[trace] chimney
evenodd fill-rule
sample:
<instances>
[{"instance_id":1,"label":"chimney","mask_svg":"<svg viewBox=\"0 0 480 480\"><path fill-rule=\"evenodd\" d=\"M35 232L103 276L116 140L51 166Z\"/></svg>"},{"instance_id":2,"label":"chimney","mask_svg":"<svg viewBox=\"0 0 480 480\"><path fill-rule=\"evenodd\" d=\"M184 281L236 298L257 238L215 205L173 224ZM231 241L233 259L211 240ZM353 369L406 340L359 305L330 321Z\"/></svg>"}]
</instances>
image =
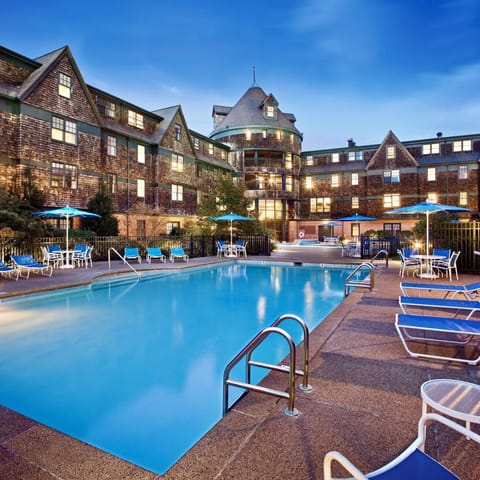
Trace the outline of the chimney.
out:
<instances>
[{"instance_id":1,"label":"chimney","mask_svg":"<svg viewBox=\"0 0 480 480\"><path fill-rule=\"evenodd\" d=\"M443 133L441 132L437 132L437 138L441 138L443 135Z\"/></svg>"},{"instance_id":2,"label":"chimney","mask_svg":"<svg viewBox=\"0 0 480 480\"><path fill-rule=\"evenodd\" d=\"M349 140L348 138L348 147L351 148L355 147L355 143L351 137Z\"/></svg>"}]
</instances>

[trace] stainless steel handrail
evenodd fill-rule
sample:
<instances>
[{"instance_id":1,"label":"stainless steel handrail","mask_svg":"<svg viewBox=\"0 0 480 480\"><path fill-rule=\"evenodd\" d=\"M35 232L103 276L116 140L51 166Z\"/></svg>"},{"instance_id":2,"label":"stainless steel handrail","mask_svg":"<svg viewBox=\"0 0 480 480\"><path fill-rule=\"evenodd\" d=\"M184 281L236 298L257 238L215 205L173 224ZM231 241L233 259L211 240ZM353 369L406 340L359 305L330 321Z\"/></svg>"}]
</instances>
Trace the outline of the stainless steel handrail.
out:
<instances>
[{"instance_id":1,"label":"stainless steel handrail","mask_svg":"<svg viewBox=\"0 0 480 480\"><path fill-rule=\"evenodd\" d=\"M111 267L111 251L112 251L136 274L137 278L140 278L140 275L138 271L120 254L114 247L110 247L107 252L108 256L108 262L109 270Z\"/></svg>"},{"instance_id":2,"label":"stainless steel handrail","mask_svg":"<svg viewBox=\"0 0 480 480\"><path fill-rule=\"evenodd\" d=\"M350 287L369 288L370 292L374 287L374 277L375 265L370 262L362 262L349 274L345 280L344 285L344 296L346 297L350 292ZM368 268L370 270L370 274L363 280L358 280L352 279L358 272L364 268Z\"/></svg>"},{"instance_id":3,"label":"stainless steel handrail","mask_svg":"<svg viewBox=\"0 0 480 480\"><path fill-rule=\"evenodd\" d=\"M291 314L284 314L277 318L271 325L271 327L275 327L279 325L286 320L293 320L297 322L301 327L303 331L303 341L304 345L303 352L303 370L295 370L295 374L303 376L303 382L299 389L303 391L311 391L312 387L308 384L309 368L309 330L303 319L295 315Z\"/></svg>"},{"instance_id":4,"label":"stainless steel handrail","mask_svg":"<svg viewBox=\"0 0 480 480\"><path fill-rule=\"evenodd\" d=\"M225 415L229 409L228 400L229 386L236 386L244 389L251 390L279 397L288 399L288 407L284 409L284 413L289 416L294 416L298 415L298 411L294 408L295 396L295 378L296 348L292 338L286 331L277 327L267 327L258 334L231 360L224 370L223 385L223 414ZM281 366L251 361L250 357L255 348L261 344L264 339L274 333L279 334L285 338L289 346L289 360L290 366ZM284 391L273 389L250 383L251 373L251 366L259 366L273 370L282 371L289 374L288 385L288 393ZM243 358L248 355L246 373L247 382L243 382L229 379L229 375L232 368Z\"/></svg>"},{"instance_id":5,"label":"stainless steel handrail","mask_svg":"<svg viewBox=\"0 0 480 480\"><path fill-rule=\"evenodd\" d=\"M385 265L386 269L388 267L388 263L389 255L387 250L382 249L381 251L380 249L370 261L371 263L375 263L373 262L378 259L382 256L384 256L385 260Z\"/></svg>"}]
</instances>

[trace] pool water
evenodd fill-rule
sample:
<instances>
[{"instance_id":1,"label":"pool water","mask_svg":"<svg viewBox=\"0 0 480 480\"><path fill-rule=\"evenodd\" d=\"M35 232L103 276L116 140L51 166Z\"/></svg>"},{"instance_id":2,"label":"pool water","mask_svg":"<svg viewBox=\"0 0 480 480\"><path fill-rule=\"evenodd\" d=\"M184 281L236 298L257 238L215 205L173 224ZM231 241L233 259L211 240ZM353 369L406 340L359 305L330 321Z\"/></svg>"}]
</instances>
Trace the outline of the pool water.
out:
<instances>
[{"instance_id":1,"label":"pool water","mask_svg":"<svg viewBox=\"0 0 480 480\"><path fill-rule=\"evenodd\" d=\"M0 303L0 403L49 426L157 473L162 474L210 429L222 416L222 377L225 366L255 335L281 315L287 313L299 315L312 330L343 298L343 283L350 270L337 268L250 264L238 262L149 277L138 281L93 284L89 287L66 290L62 293L30 296ZM259 350L260 360L277 364L288 352L284 339L269 339ZM282 324L298 344L301 339L301 328L289 321ZM265 374L264 370L257 374L257 381Z\"/></svg>"}]
</instances>

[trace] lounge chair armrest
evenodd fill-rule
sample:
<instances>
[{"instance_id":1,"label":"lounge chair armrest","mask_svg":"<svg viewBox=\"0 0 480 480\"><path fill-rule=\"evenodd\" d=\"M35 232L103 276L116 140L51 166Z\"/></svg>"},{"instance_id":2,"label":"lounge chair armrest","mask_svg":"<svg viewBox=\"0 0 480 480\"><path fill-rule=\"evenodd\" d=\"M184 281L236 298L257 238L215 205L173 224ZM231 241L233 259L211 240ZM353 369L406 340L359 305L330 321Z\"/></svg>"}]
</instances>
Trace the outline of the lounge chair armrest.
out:
<instances>
[{"instance_id":1,"label":"lounge chair armrest","mask_svg":"<svg viewBox=\"0 0 480 480\"><path fill-rule=\"evenodd\" d=\"M357 480L368 480L368 478L350 461L343 455L337 451L330 451L325 455L324 460L324 480L334 480L331 470L333 461L337 462L350 474Z\"/></svg>"}]
</instances>

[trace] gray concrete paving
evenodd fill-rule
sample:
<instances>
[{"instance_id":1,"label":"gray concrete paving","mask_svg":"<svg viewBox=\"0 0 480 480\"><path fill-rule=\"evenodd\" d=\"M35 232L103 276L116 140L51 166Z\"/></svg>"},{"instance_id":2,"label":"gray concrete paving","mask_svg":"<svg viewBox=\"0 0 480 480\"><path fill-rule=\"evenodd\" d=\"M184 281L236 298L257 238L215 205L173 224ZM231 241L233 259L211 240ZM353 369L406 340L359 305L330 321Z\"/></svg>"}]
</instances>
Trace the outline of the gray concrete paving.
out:
<instances>
[{"instance_id":1,"label":"gray concrete paving","mask_svg":"<svg viewBox=\"0 0 480 480\"><path fill-rule=\"evenodd\" d=\"M420 387L423 382L435 378L451 378L480 383L480 374L477 366L412 359L404 351L393 326L395 313L399 312L398 303L399 287L398 262L376 269L376 288L372 291L356 290L311 334L310 392L297 392L296 405L300 413L296 418L283 415L285 400L252 392L248 393L230 412L163 476L158 476L59 433L0 406L0 479L50 480L131 479L323 479L322 464L325 453L333 449L344 453L362 470L371 471L393 458L415 438L417 421L421 413ZM442 428L434 427L429 430L427 451L465 480L478 480L480 476L480 446ZM127 270L119 261L109 269L107 263L97 263L92 270L56 271L51 279L38 277L16 282L9 280L0 281L0 297L35 290L89 282L93 277ZM346 263L352 260L307 250L293 252L280 250L267 260L327 263ZM268 376L264 383L271 387L286 389L286 382L284 374L276 373ZM188 266L216 262L216 258L190 260ZM478 278L461 274L459 283L467 283ZM178 262L160 268L183 268L188 265ZM142 264L141 268L159 268Z\"/></svg>"}]
</instances>

